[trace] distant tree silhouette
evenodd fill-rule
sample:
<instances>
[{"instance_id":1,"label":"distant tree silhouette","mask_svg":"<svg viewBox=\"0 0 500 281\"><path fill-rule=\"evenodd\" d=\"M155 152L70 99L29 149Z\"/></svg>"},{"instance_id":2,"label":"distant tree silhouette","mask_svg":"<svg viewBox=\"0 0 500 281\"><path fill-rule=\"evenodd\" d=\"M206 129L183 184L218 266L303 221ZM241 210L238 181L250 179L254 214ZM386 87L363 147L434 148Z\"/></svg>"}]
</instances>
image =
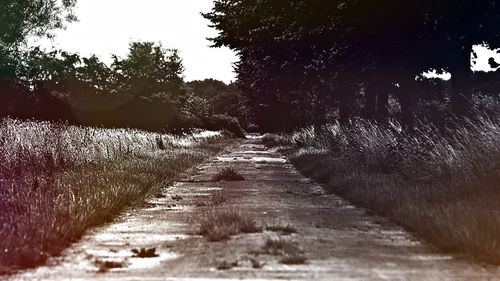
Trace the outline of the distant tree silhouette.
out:
<instances>
[{"instance_id":1,"label":"distant tree silhouette","mask_svg":"<svg viewBox=\"0 0 500 281\"><path fill-rule=\"evenodd\" d=\"M182 89L183 81L182 76L184 69L178 51L173 49L169 50L163 49L161 45L158 45L152 42L135 42L130 44L128 56L122 60L115 56L114 59L113 67L119 75L118 80L123 91L134 96L148 97L149 98L154 95L163 94L168 96L173 99L177 98L186 92Z\"/></svg>"}]
</instances>

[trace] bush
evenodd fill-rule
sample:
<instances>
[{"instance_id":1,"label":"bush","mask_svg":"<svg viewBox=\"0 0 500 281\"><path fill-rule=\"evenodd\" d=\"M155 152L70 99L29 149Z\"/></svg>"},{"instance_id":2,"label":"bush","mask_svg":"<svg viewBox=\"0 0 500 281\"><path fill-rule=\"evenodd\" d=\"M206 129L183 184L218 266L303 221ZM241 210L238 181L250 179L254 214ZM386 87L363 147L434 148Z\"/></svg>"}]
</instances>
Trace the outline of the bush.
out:
<instances>
[{"instance_id":1,"label":"bush","mask_svg":"<svg viewBox=\"0 0 500 281\"><path fill-rule=\"evenodd\" d=\"M242 138L246 138L245 133L240 124L237 118L226 115L213 115L203 120L204 128L210 130L226 130L233 134L237 137Z\"/></svg>"}]
</instances>

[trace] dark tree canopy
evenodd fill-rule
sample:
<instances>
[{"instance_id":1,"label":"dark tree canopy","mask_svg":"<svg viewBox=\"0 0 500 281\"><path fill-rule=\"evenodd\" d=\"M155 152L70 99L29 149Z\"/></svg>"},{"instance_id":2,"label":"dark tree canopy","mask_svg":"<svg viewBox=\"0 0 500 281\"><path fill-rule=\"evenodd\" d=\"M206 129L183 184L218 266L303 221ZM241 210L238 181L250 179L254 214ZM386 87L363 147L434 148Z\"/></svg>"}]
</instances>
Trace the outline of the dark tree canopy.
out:
<instances>
[{"instance_id":1,"label":"dark tree canopy","mask_svg":"<svg viewBox=\"0 0 500 281\"><path fill-rule=\"evenodd\" d=\"M76 4L76 0L2 0L0 3L0 78L7 77L14 77L14 65L20 58L16 58L19 49L26 41L30 37L36 37L51 36L53 30L63 28L66 22L76 21L76 17L72 14L72 10Z\"/></svg>"},{"instance_id":2,"label":"dark tree canopy","mask_svg":"<svg viewBox=\"0 0 500 281\"><path fill-rule=\"evenodd\" d=\"M66 21L73 21L77 19L72 13L72 9L76 4L76 0L2 0L0 4L0 47L10 49L25 41L30 36L43 36L50 35L50 31L56 29L63 28Z\"/></svg>"},{"instance_id":3,"label":"dark tree canopy","mask_svg":"<svg viewBox=\"0 0 500 281\"><path fill-rule=\"evenodd\" d=\"M173 49L167 50L162 48L162 46L151 42L135 42L130 44L128 56L122 60L115 57L113 65L117 70L119 82L122 83L122 90L134 96L150 97L161 94L173 97L177 97L183 93L182 87L183 81L182 77L184 69L182 62L177 50Z\"/></svg>"},{"instance_id":4,"label":"dark tree canopy","mask_svg":"<svg viewBox=\"0 0 500 281\"><path fill-rule=\"evenodd\" d=\"M500 32L495 26L499 23L500 8L496 1L429 1L405 1L389 0L373 1L351 0L291 0L287 1L263 0L259 1L241 0L217 0L212 11L204 15L219 31L219 35L212 39L215 46L228 46L240 54L240 61L237 65L239 85L251 102L256 120L269 129L284 129L288 126L300 126L319 123L334 115L346 121L354 113L361 97L364 101L365 113L369 116L385 116L389 93L393 92L399 98L405 119L410 120L413 113L412 105L419 96L415 78L420 73L431 68L445 68L453 74L454 93L452 97L456 114L467 111L471 83L470 58L473 45L483 42L498 44Z\"/></svg>"}]
</instances>

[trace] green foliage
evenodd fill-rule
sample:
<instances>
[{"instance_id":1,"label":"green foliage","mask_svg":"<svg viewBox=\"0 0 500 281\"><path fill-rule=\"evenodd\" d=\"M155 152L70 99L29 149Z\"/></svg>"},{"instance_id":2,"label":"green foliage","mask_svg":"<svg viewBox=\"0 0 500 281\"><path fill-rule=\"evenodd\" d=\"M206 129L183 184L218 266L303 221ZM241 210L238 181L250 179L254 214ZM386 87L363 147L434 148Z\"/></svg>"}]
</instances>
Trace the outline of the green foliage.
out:
<instances>
[{"instance_id":1,"label":"green foliage","mask_svg":"<svg viewBox=\"0 0 500 281\"><path fill-rule=\"evenodd\" d=\"M76 4L76 0L4 0L0 2L0 64L4 64L5 60L9 53L15 51L31 36L51 36L51 30L63 28L66 21L75 21L76 17L72 14L72 10Z\"/></svg>"}]
</instances>

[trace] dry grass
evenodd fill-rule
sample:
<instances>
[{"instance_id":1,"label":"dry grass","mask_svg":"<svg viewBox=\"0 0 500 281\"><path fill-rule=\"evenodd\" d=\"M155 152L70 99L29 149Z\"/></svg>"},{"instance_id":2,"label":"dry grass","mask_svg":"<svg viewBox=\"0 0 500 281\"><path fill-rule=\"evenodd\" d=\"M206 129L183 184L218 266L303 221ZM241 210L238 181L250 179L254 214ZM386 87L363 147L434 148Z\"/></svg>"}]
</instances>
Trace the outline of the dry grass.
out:
<instances>
[{"instance_id":1,"label":"dry grass","mask_svg":"<svg viewBox=\"0 0 500 281\"><path fill-rule=\"evenodd\" d=\"M68 245L80 238L88 228L110 221L124 208L136 202L140 202L158 187L173 179L176 175L206 158L222 148L224 142L211 140L219 137L215 134L200 132L192 136L177 136L122 129L113 130L85 128L61 125L44 122L21 122L5 118L0 124L0 226L0 263L4 272L19 268L35 266L41 263L49 256L57 254Z\"/></svg>"},{"instance_id":2,"label":"dry grass","mask_svg":"<svg viewBox=\"0 0 500 281\"><path fill-rule=\"evenodd\" d=\"M207 215L203 219L200 225L199 234L205 236L208 241L214 242L226 240L230 239L231 236L243 233L255 233L263 230L259 227L258 227L255 221L251 216L244 214L240 211L232 208L215 208L208 211Z\"/></svg>"},{"instance_id":3,"label":"dry grass","mask_svg":"<svg viewBox=\"0 0 500 281\"><path fill-rule=\"evenodd\" d=\"M224 260L217 262L216 267L217 270L229 270L233 268L238 266L238 261L229 262L225 260Z\"/></svg>"},{"instance_id":4,"label":"dry grass","mask_svg":"<svg viewBox=\"0 0 500 281\"><path fill-rule=\"evenodd\" d=\"M279 234L283 235L289 235L293 234L297 232L296 228L291 225L287 224L288 225L277 224L275 225L269 225L264 228L269 231L281 233Z\"/></svg>"},{"instance_id":5,"label":"dry grass","mask_svg":"<svg viewBox=\"0 0 500 281\"><path fill-rule=\"evenodd\" d=\"M303 252L296 243L284 239L278 238L280 239L267 239L265 243L262 247L262 253L270 255L278 256L282 256L280 261L282 264L293 265L305 264L307 260Z\"/></svg>"},{"instance_id":6,"label":"dry grass","mask_svg":"<svg viewBox=\"0 0 500 281\"><path fill-rule=\"evenodd\" d=\"M223 191L215 191L211 193L210 198L210 204L213 206L217 206L227 201L227 199Z\"/></svg>"},{"instance_id":7,"label":"dry grass","mask_svg":"<svg viewBox=\"0 0 500 281\"><path fill-rule=\"evenodd\" d=\"M473 121L467 121L447 130L438 130L430 126L419 125L410 133L404 132L396 122L384 127L367 121L358 121L346 128L335 124L326 126L320 130L312 128L305 129L291 136L288 141L298 149L291 159L301 172L325 184L332 191L348 199L354 203L368 208L376 213L390 217L406 228L448 252L465 254L484 261L500 264L500 212L497 205L500 200L500 121L483 118Z\"/></svg>"},{"instance_id":8,"label":"dry grass","mask_svg":"<svg viewBox=\"0 0 500 281\"><path fill-rule=\"evenodd\" d=\"M216 182L223 181L244 181L245 179L242 175L237 172L233 167L225 167L215 175L212 179L212 180Z\"/></svg>"}]
</instances>

